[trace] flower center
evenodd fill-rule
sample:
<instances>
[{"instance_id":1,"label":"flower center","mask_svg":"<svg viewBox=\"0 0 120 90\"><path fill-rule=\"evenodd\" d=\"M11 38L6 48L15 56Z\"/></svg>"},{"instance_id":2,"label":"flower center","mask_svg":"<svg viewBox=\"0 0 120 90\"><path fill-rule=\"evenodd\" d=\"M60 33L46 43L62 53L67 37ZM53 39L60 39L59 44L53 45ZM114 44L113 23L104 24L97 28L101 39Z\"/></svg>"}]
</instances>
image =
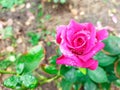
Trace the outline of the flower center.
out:
<instances>
[{"instance_id":1,"label":"flower center","mask_svg":"<svg viewBox=\"0 0 120 90\"><path fill-rule=\"evenodd\" d=\"M82 55L84 52L85 47L83 47L79 50L78 50L71 48L71 52L77 55Z\"/></svg>"},{"instance_id":2,"label":"flower center","mask_svg":"<svg viewBox=\"0 0 120 90\"><path fill-rule=\"evenodd\" d=\"M77 46L80 46L85 42L81 39L83 38L78 38L77 42Z\"/></svg>"},{"instance_id":3,"label":"flower center","mask_svg":"<svg viewBox=\"0 0 120 90\"><path fill-rule=\"evenodd\" d=\"M75 47L82 46L86 43L85 42L84 38L80 37L78 39L77 37L74 41L74 45Z\"/></svg>"}]
</instances>

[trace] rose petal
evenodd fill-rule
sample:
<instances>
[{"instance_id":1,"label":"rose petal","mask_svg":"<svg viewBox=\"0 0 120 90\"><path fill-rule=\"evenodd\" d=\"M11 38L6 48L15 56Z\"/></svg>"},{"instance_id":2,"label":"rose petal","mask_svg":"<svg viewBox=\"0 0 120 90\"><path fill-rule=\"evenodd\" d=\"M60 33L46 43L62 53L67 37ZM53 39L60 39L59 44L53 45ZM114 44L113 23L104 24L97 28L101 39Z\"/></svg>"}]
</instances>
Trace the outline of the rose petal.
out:
<instances>
[{"instance_id":1,"label":"rose petal","mask_svg":"<svg viewBox=\"0 0 120 90\"><path fill-rule=\"evenodd\" d=\"M57 63L58 64L62 64L66 65L75 66L79 67L83 65L82 64L75 56L71 57L72 58L62 55L61 57L57 58L56 64Z\"/></svg>"},{"instance_id":2,"label":"rose petal","mask_svg":"<svg viewBox=\"0 0 120 90\"><path fill-rule=\"evenodd\" d=\"M68 25L67 24L67 28L66 35L67 39L71 45L72 38L74 34L82 30L83 30L84 25L83 27L82 24L80 24L73 20L72 19Z\"/></svg>"},{"instance_id":3,"label":"rose petal","mask_svg":"<svg viewBox=\"0 0 120 90\"><path fill-rule=\"evenodd\" d=\"M62 38L61 40L61 36L62 32L66 30L66 26L62 25L57 27L57 32L56 39L57 43L59 43L60 45Z\"/></svg>"},{"instance_id":4,"label":"rose petal","mask_svg":"<svg viewBox=\"0 0 120 90\"><path fill-rule=\"evenodd\" d=\"M86 32L89 32L90 36L88 38L90 39L87 41L86 50L84 52L84 53L88 53L94 46L95 44L96 34L96 30L93 24L89 23L84 24L86 25Z\"/></svg>"},{"instance_id":5,"label":"rose petal","mask_svg":"<svg viewBox=\"0 0 120 90\"><path fill-rule=\"evenodd\" d=\"M104 47L104 43L100 42L98 42L95 46L90 52L85 55L82 55L78 57L80 58L84 61L86 62L89 58L91 58L100 50Z\"/></svg>"},{"instance_id":6,"label":"rose petal","mask_svg":"<svg viewBox=\"0 0 120 90\"><path fill-rule=\"evenodd\" d=\"M72 29L75 33L76 32L83 30L84 25L83 27L82 24L79 23L74 20L71 20L69 24L68 25L68 29Z\"/></svg>"},{"instance_id":7,"label":"rose petal","mask_svg":"<svg viewBox=\"0 0 120 90\"><path fill-rule=\"evenodd\" d=\"M72 56L73 54L67 46L66 43L62 42L60 45L60 50L64 55L68 56Z\"/></svg>"},{"instance_id":8,"label":"rose petal","mask_svg":"<svg viewBox=\"0 0 120 90\"><path fill-rule=\"evenodd\" d=\"M83 65L86 67L92 70L95 70L98 66L98 61L91 58L92 59L90 59Z\"/></svg>"},{"instance_id":9,"label":"rose petal","mask_svg":"<svg viewBox=\"0 0 120 90\"><path fill-rule=\"evenodd\" d=\"M108 37L108 33L107 30L103 29L103 30L98 31L96 35L96 37L98 40L99 41L106 39Z\"/></svg>"},{"instance_id":10,"label":"rose petal","mask_svg":"<svg viewBox=\"0 0 120 90\"><path fill-rule=\"evenodd\" d=\"M58 64L62 64L72 66L86 68L90 68L88 69L95 70L96 69L98 65L98 61L97 61L93 59L89 59L88 62L84 62L76 57L76 56L69 57L62 55L61 57L57 58L56 64L57 63Z\"/></svg>"}]
</instances>

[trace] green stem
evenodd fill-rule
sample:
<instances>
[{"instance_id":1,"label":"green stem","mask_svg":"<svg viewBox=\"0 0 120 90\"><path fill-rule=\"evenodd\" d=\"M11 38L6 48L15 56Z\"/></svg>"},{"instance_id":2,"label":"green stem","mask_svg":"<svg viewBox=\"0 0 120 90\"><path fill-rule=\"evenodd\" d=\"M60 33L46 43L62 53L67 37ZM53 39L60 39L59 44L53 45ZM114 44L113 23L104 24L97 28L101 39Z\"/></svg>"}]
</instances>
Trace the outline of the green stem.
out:
<instances>
[{"instance_id":1,"label":"green stem","mask_svg":"<svg viewBox=\"0 0 120 90\"><path fill-rule=\"evenodd\" d=\"M48 79L44 76L39 74L40 73L34 72L35 76L38 76L36 77L40 80L45 80Z\"/></svg>"},{"instance_id":2,"label":"green stem","mask_svg":"<svg viewBox=\"0 0 120 90\"><path fill-rule=\"evenodd\" d=\"M49 83L59 78L61 76L59 75L58 75L54 77L43 81L39 83L41 84L39 85L42 85L46 83Z\"/></svg>"},{"instance_id":3,"label":"green stem","mask_svg":"<svg viewBox=\"0 0 120 90\"><path fill-rule=\"evenodd\" d=\"M3 74L16 74L16 72L10 71L0 70L0 73Z\"/></svg>"}]
</instances>

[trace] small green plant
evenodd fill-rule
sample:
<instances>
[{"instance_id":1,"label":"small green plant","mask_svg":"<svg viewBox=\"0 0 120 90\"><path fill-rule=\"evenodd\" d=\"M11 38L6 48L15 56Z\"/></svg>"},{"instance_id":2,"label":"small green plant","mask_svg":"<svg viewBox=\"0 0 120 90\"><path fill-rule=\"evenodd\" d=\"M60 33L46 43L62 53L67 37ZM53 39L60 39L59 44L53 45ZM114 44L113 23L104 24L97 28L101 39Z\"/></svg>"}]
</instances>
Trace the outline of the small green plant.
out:
<instances>
[{"instance_id":1,"label":"small green plant","mask_svg":"<svg viewBox=\"0 0 120 90\"><path fill-rule=\"evenodd\" d=\"M54 3L59 3L63 4L66 3L67 0L53 0Z\"/></svg>"},{"instance_id":2,"label":"small green plant","mask_svg":"<svg viewBox=\"0 0 120 90\"><path fill-rule=\"evenodd\" d=\"M68 1L66 0L48 0L48 2L59 3L64 4Z\"/></svg>"},{"instance_id":3,"label":"small green plant","mask_svg":"<svg viewBox=\"0 0 120 90\"><path fill-rule=\"evenodd\" d=\"M1 34L3 39L12 38L13 36L13 28L10 26L9 26L5 27L5 28L1 30L0 34Z\"/></svg>"},{"instance_id":4,"label":"small green plant","mask_svg":"<svg viewBox=\"0 0 120 90\"><path fill-rule=\"evenodd\" d=\"M30 32L27 34L30 38L29 42L33 45L37 45L39 41L40 37L40 34L34 32Z\"/></svg>"},{"instance_id":5,"label":"small green plant","mask_svg":"<svg viewBox=\"0 0 120 90\"><path fill-rule=\"evenodd\" d=\"M33 75L33 71L38 67L40 63L44 58L45 57L44 52L44 48L40 45L38 45L36 46L31 49L25 54L18 55L15 62L14 61L15 65L16 68L13 68L17 70L15 72L13 71L9 72L11 71L5 71L6 68L10 65L10 61L6 60L5 60L1 62L0 61L0 65L2 65L0 69L0 73L7 74L13 74L13 75L9 77L4 80L3 85L9 88L11 88L17 90L25 90L32 89L36 88L36 87L38 83L38 82L37 78Z\"/></svg>"},{"instance_id":6,"label":"small green plant","mask_svg":"<svg viewBox=\"0 0 120 90\"><path fill-rule=\"evenodd\" d=\"M38 6L39 11L37 17L40 18L43 16L43 8L41 4Z\"/></svg>"},{"instance_id":7,"label":"small green plant","mask_svg":"<svg viewBox=\"0 0 120 90\"><path fill-rule=\"evenodd\" d=\"M1 4L3 8L8 8L9 9L13 7L14 5L18 5L24 3L26 1L24 0L0 0L0 6Z\"/></svg>"}]
</instances>

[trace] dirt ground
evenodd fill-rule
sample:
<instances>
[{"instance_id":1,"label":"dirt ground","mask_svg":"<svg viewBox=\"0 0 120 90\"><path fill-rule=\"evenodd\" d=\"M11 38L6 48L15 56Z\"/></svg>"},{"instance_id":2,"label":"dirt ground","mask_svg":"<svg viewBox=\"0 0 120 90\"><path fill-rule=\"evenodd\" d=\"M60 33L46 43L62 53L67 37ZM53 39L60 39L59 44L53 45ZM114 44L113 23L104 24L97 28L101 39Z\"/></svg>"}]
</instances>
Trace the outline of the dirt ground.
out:
<instances>
[{"instance_id":1,"label":"dirt ground","mask_svg":"<svg viewBox=\"0 0 120 90\"><path fill-rule=\"evenodd\" d=\"M44 28L49 31L51 32L55 31L56 27L57 26L63 24L68 24L68 22L72 19L74 19L79 22L91 22L99 29L103 28L103 27L109 30L118 32L119 35L120 31L120 0L67 0L69 1L65 4L64 5L60 4L59 5L57 4L44 2L41 0L26 0L27 2L23 5L21 5L10 10L12 12L8 12L8 10L2 11L0 11L0 22L4 27L8 25L12 25L14 30L14 35L18 40L22 38L22 43L18 43L17 47L15 48L16 52L23 52L26 50L27 46L30 46L28 42L27 43L28 38L26 35L26 33L30 31L37 32L41 32L41 26L40 28L41 23L36 20L38 20L42 18L37 18L37 16L39 12L38 5L42 3L44 11L44 16L43 14L42 20L44 20ZM3 52L10 46L11 41L7 40L0 40L1 45L0 46L0 51ZM57 90L56 86L52 81L52 83L44 85L42 88L44 89L42 90ZM53 41L56 39L53 37L48 35L45 41ZM49 20L45 20L45 16L49 14L51 17ZM2 87L1 88L0 90L9 90L11 89L6 89ZM114 88L111 90L120 90L120 89ZM4 77L1 76L1 80L3 80ZM35 90L39 90L41 89L37 89Z\"/></svg>"}]
</instances>

